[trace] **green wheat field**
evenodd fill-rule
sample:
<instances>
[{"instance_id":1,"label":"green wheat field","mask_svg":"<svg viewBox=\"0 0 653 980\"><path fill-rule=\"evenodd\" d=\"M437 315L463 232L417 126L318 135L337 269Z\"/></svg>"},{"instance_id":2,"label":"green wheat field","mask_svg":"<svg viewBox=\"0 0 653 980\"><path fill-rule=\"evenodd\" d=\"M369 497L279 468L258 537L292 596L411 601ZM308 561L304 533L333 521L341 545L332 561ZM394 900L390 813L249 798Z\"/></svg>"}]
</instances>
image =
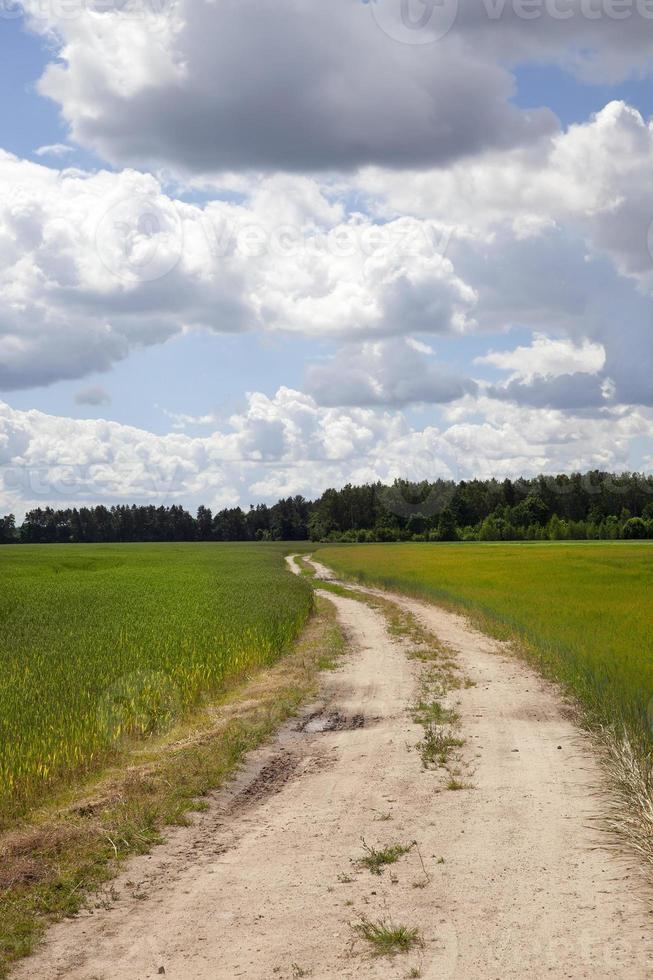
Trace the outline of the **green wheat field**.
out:
<instances>
[{"instance_id":1,"label":"green wheat field","mask_svg":"<svg viewBox=\"0 0 653 980\"><path fill-rule=\"evenodd\" d=\"M227 682L275 661L291 645L313 608L309 584L285 571L283 544L202 544L9 546L0 549L0 823L43 797L52 786L97 768L113 758L127 739L145 737L165 729L177 718L223 690Z\"/></svg>"}]
</instances>

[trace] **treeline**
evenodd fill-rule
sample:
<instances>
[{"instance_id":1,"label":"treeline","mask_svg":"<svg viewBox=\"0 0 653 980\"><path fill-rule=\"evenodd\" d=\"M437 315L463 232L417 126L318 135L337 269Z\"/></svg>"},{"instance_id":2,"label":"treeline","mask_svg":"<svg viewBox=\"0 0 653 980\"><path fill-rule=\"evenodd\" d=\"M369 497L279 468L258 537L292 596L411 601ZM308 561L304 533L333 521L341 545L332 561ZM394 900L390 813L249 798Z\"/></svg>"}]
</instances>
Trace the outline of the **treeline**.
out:
<instances>
[{"instance_id":1,"label":"treeline","mask_svg":"<svg viewBox=\"0 0 653 980\"><path fill-rule=\"evenodd\" d=\"M194 516L181 506L100 506L57 510L50 507L33 509L27 513L21 526L17 528L13 515L0 519L0 543L43 543L209 541L306 540L310 505L301 496L280 501L273 506L259 505L246 512L239 507L222 510L214 515L208 507L200 506Z\"/></svg>"},{"instance_id":2,"label":"treeline","mask_svg":"<svg viewBox=\"0 0 653 980\"><path fill-rule=\"evenodd\" d=\"M181 506L102 506L67 509L38 508L28 512L19 528L12 515L0 519L0 543L311 540L318 541L467 541L653 538L653 477L635 473L612 474L594 471L584 474L541 476L533 479L414 482L396 480L390 487L379 483L328 490L317 500L310 502L300 496L285 498L275 504L223 509L214 514L202 505L194 516Z\"/></svg>"}]
</instances>

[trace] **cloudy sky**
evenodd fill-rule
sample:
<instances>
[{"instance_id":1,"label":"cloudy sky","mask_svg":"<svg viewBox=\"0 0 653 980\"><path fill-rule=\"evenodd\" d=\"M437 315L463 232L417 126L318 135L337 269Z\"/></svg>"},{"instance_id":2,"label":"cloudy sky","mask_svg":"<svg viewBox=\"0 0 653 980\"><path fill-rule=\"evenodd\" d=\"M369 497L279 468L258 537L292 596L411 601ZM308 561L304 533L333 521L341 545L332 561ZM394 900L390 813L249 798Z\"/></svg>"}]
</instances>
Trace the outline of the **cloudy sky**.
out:
<instances>
[{"instance_id":1,"label":"cloudy sky","mask_svg":"<svg viewBox=\"0 0 653 980\"><path fill-rule=\"evenodd\" d=\"M586 468L653 469L653 0L169 0L0 0L0 513L46 505L128 502L244 504L380 478L519 476Z\"/></svg>"}]
</instances>

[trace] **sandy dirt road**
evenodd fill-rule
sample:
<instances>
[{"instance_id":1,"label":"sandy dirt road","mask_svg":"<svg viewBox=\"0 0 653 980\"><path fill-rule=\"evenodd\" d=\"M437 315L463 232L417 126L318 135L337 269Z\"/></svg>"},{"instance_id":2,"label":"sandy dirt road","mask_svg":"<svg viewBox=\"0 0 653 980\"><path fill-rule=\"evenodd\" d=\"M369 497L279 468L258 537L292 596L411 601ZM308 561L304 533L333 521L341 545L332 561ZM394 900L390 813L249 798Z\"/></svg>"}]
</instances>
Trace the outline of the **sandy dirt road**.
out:
<instances>
[{"instance_id":1,"label":"sandy dirt road","mask_svg":"<svg viewBox=\"0 0 653 980\"><path fill-rule=\"evenodd\" d=\"M460 750L474 788L447 791L442 773L424 769L415 746L422 734L408 710L418 695L420 665L407 659L402 641L389 635L381 613L354 599L331 596L350 639L350 650L338 670L325 674L320 701L283 730L273 744L255 753L234 784L210 798L210 807L188 828L176 830L150 857L134 859L116 883L116 905L55 926L41 950L14 972L21 980L143 980L161 975L181 980L312 978L396 978L419 975L429 978L643 978L652 976L650 896L622 858L602 848L592 821L600 814L600 772L589 748L551 687L505 653L500 644L474 631L462 618L418 601L397 599L454 650L462 668L476 684L454 692L466 745ZM373 958L351 926L363 917L420 928L424 947L393 959ZM362 855L361 837L374 846L417 841L417 845L379 878L351 862Z\"/></svg>"}]
</instances>

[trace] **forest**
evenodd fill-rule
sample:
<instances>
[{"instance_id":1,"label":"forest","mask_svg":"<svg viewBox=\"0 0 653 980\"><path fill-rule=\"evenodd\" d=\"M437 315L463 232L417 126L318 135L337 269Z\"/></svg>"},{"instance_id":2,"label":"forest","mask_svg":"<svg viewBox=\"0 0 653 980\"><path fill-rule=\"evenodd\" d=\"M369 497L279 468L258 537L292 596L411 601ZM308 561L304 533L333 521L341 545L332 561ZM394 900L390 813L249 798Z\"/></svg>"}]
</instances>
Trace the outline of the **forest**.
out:
<instances>
[{"instance_id":1,"label":"forest","mask_svg":"<svg viewBox=\"0 0 653 980\"><path fill-rule=\"evenodd\" d=\"M194 516L182 506L126 505L55 509L49 506L30 510L19 526L11 513L0 519L0 544L111 542L302 540L360 542L407 541L600 540L653 538L653 476L636 473L614 474L594 470L584 474L541 476L532 479L413 482L396 479L392 485L378 483L327 490L313 502L301 496L287 497L270 506L262 504L222 509L215 513L201 505Z\"/></svg>"}]
</instances>

